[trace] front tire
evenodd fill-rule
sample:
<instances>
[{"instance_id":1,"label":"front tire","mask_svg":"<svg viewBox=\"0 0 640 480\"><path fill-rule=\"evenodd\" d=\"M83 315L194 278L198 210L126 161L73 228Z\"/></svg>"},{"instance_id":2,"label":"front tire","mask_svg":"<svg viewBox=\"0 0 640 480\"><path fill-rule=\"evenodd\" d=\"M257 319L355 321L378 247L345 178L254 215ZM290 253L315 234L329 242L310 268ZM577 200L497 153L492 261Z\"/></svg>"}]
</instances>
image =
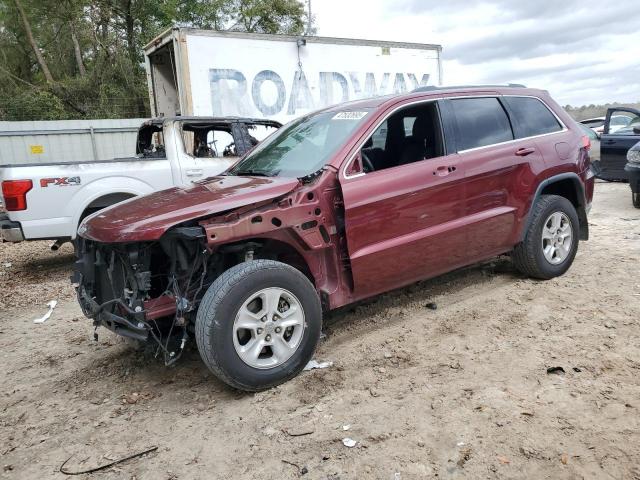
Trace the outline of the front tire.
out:
<instances>
[{"instance_id":1,"label":"front tire","mask_svg":"<svg viewBox=\"0 0 640 480\"><path fill-rule=\"evenodd\" d=\"M314 287L306 276L291 266L271 260L254 260L236 265L222 274L209 288L203 298L197 313L195 331L198 349L205 364L220 380L237 389L248 391L264 390L285 382L298 374L313 356L321 332L322 312L319 298Z\"/></svg>"},{"instance_id":2,"label":"front tire","mask_svg":"<svg viewBox=\"0 0 640 480\"><path fill-rule=\"evenodd\" d=\"M579 220L574 206L568 199L555 195L542 195L534 205L531 214L531 220L522 242L515 247L512 258L517 269L523 273L534 278L543 279L550 279L564 274L572 264L577 251L579 239Z\"/></svg>"}]
</instances>

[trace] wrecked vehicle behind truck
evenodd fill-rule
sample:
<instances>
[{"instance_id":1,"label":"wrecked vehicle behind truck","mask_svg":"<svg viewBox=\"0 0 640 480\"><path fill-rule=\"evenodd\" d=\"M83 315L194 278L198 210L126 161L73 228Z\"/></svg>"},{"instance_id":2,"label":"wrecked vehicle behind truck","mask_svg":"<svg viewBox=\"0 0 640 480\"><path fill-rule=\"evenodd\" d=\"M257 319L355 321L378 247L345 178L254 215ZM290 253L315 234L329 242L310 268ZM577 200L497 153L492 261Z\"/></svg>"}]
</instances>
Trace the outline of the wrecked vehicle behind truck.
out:
<instances>
[{"instance_id":1,"label":"wrecked vehicle behind truck","mask_svg":"<svg viewBox=\"0 0 640 480\"><path fill-rule=\"evenodd\" d=\"M125 200L175 186L188 186L193 182L225 171L264 137L282 125L277 122L262 119L206 117L167 117L148 120L140 126L133 150L136 156L96 161L68 162L64 151L58 152L61 158L56 162L33 164L7 165L0 167L1 198L8 212L0 214L0 241L20 242L26 240L55 239L52 249L57 250L63 242L75 240L78 226L84 218L101 209Z\"/></svg>"},{"instance_id":2,"label":"wrecked vehicle behind truck","mask_svg":"<svg viewBox=\"0 0 640 480\"><path fill-rule=\"evenodd\" d=\"M516 267L532 277L547 279L563 274L572 263L580 239L588 239L587 213L594 190L586 137L546 92L518 87L464 88L450 90L429 88L409 94L347 103L308 115L280 129L224 174L204 180L189 188L173 188L99 212L82 223L75 280L82 309L97 325L139 340L152 340L163 353L167 364L176 361L188 340L195 337L203 361L221 380L241 390L261 390L293 378L312 357L320 335L322 312L504 253L511 253Z\"/></svg>"}]
</instances>

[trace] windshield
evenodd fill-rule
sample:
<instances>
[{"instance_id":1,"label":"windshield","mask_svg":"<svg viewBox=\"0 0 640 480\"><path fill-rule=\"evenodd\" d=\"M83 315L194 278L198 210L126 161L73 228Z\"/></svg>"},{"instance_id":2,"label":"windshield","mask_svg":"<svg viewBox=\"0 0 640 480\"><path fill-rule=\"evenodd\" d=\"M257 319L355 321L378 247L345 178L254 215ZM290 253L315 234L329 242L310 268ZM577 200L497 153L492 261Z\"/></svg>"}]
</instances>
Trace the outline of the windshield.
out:
<instances>
[{"instance_id":1,"label":"windshield","mask_svg":"<svg viewBox=\"0 0 640 480\"><path fill-rule=\"evenodd\" d=\"M350 135L366 116L369 110L364 109L358 111L322 112L300 118L283 127L261 144L231 169L227 173L231 175L250 175L296 177L302 177L318 171L328 162L331 157L347 140Z\"/></svg>"}]
</instances>

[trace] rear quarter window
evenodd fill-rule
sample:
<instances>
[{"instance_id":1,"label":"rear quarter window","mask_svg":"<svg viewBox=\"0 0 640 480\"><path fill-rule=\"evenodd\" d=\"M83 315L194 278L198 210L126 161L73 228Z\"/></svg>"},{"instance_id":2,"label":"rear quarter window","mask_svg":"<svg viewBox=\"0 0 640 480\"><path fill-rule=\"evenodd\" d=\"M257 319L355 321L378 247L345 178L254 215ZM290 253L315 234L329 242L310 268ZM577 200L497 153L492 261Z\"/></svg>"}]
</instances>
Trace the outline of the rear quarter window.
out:
<instances>
[{"instance_id":1,"label":"rear quarter window","mask_svg":"<svg viewBox=\"0 0 640 480\"><path fill-rule=\"evenodd\" d=\"M562 127L554 115L545 104L536 98L528 97L504 97L503 99L508 106L514 119L514 130L517 138L522 138L546 134L561 131Z\"/></svg>"},{"instance_id":2,"label":"rear quarter window","mask_svg":"<svg viewBox=\"0 0 640 480\"><path fill-rule=\"evenodd\" d=\"M497 98L491 97L481 98L467 98L450 100L457 125L457 147L458 151L481 147L513 140L514 138L509 119L503 107Z\"/></svg>"}]
</instances>

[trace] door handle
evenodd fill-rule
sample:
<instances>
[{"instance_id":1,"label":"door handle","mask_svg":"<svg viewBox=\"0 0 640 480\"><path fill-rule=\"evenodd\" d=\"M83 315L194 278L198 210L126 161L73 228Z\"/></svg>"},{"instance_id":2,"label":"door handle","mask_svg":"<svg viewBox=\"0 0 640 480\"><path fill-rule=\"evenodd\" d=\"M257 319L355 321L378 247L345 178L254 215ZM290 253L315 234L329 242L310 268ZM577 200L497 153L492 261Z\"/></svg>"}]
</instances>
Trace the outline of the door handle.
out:
<instances>
[{"instance_id":1,"label":"door handle","mask_svg":"<svg viewBox=\"0 0 640 480\"><path fill-rule=\"evenodd\" d=\"M438 166L434 172L433 170L433 175L441 176L446 176L453 172L457 170L456 166Z\"/></svg>"},{"instance_id":2,"label":"door handle","mask_svg":"<svg viewBox=\"0 0 640 480\"><path fill-rule=\"evenodd\" d=\"M611 139L607 139L609 140L605 140L601 143L607 144L607 145L616 143L616 141Z\"/></svg>"},{"instance_id":3,"label":"door handle","mask_svg":"<svg viewBox=\"0 0 640 480\"><path fill-rule=\"evenodd\" d=\"M520 156L523 157L531 154L535 152L535 148L530 147L528 148L522 148L518 149L515 153L516 156Z\"/></svg>"},{"instance_id":4,"label":"door handle","mask_svg":"<svg viewBox=\"0 0 640 480\"><path fill-rule=\"evenodd\" d=\"M186 175L190 177L201 176L202 176L203 172L203 170L201 169L189 169L187 170L186 171Z\"/></svg>"}]
</instances>

